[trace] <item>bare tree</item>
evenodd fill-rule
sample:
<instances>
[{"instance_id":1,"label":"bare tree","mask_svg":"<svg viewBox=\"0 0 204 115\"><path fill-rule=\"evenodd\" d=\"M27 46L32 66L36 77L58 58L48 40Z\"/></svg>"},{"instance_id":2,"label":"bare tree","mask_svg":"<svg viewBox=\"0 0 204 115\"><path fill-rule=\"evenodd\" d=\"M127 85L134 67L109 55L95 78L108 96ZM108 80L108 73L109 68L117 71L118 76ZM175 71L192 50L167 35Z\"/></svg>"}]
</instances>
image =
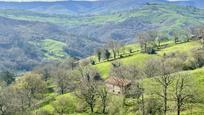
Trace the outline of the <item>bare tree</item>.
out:
<instances>
[{"instance_id":1,"label":"bare tree","mask_svg":"<svg viewBox=\"0 0 204 115\"><path fill-rule=\"evenodd\" d=\"M83 98L90 108L92 113L94 112L94 107L96 102L96 98L97 88L96 83L92 80L83 79L80 83L80 94L81 98Z\"/></svg>"},{"instance_id":2,"label":"bare tree","mask_svg":"<svg viewBox=\"0 0 204 115\"><path fill-rule=\"evenodd\" d=\"M106 87L102 87L101 89L100 87L98 92L100 99L101 97L102 107L103 108L102 111L105 115L106 111L107 103L108 97L108 93Z\"/></svg>"},{"instance_id":3,"label":"bare tree","mask_svg":"<svg viewBox=\"0 0 204 115\"><path fill-rule=\"evenodd\" d=\"M147 32L142 32L137 35L137 40L136 38L137 41L140 45L142 51L145 52L147 51L147 47L149 35L148 36Z\"/></svg>"},{"instance_id":4,"label":"bare tree","mask_svg":"<svg viewBox=\"0 0 204 115\"><path fill-rule=\"evenodd\" d=\"M193 35L193 32L191 31L193 31L191 27L187 27L185 30L184 34L187 42L188 42L192 39Z\"/></svg>"},{"instance_id":5,"label":"bare tree","mask_svg":"<svg viewBox=\"0 0 204 115\"><path fill-rule=\"evenodd\" d=\"M182 109L185 103L186 102L192 98L193 98L194 94L193 89L192 80L190 79L189 78L187 74L179 74L175 75L177 76L176 82L174 88L175 92L174 94L174 98L176 102L177 108L177 115L180 115Z\"/></svg>"},{"instance_id":6,"label":"bare tree","mask_svg":"<svg viewBox=\"0 0 204 115\"><path fill-rule=\"evenodd\" d=\"M57 70L55 72L55 80L54 80L57 87L61 95L62 94L63 94L67 92L72 90L73 88L74 90L74 85L73 81L74 82L72 78L73 78L72 74L71 72L66 70L62 68L57 68Z\"/></svg>"},{"instance_id":7,"label":"bare tree","mask_svg":"<svg viewBox=\"0 0 204 115\"><path fill-rule=\"evenodd\" d=\"M137 41L140 45L142 52L149 53L150 52L151 54L151 50L154 50L154 48L156 45L156 39L158 36L158 35L157 31L152 30L150 31L142 32L138 34L137 39Z\"/></svg>"},{"instance_id":8,"label":"bare tree","mask_svg":"<svg viewBox=\"0 0 204 115\"><path fill-rule=\"evenodd\" d=\"M164 115L166 115L168 110L168 92L169 86L173 83L174 77L170 74L172 73L174 69L169 65L171 64L166 63L164 58L163 57L160 61L159 65L158 63L159 71L159 77L157 77L155 78L156 82L158 82L160 85L162 89L162 91L161 92L157 92L157 93L163 100L164 108L163 112L164 110Z\"/></svg>"},{"instance_id":9,"label":"bare tree","mask_svg":"<svg viewBox=\"0 0 204 115\"><path fill-rule=\"evenodd\" d=\"M174 38L174 42L176 45L179 41L179 32L175 31L172 33L172 34Z\"/></svg>"},{"instance_id":10,"label":"bare tree","mask_svg":"<svg viewBox=\"0 0 204 115\"><path fill-rule=\"evenodd\" d=\"M119 49L121 46L122 45L118 42L114 40L113 40L108 43L108 47L112 50L114 60L116 58L117 54L118 52L119 54Z\"/></svg>"},{"instance_id":11,"label":"bare tree","mask_svg":"<svg viewBox=\"0 0 204 115\"><path fill-rule=\"evenodd\" d=\"M161 46L161 42L165 40L166 39L164 35L159 34L155 40L157 43L157 47L160 48Z\"/></svg>"},{"instance_id":12,"label":"bare tree","mask_svg":"<svg viewBox=\"0 0 204 115\"><path fill-rule=\"evenodd\" d=\"M97 97L98 85L96 77L98 72L93 68L87 67L83 68L81 68L80 71L81 77L79 85L79 91L77 92L76 93L78 97L86 102L90 108L90 109L93 114L94 110L94 109Z\"/></svg>"},{"instance_id":13,"label":"bare tree","mask_svg":"<svg viewBox=\"0 0 204 115\"><path fill-rule=\"evenodd\" d=\"M144 66L143 71L146 77L150 77L150 78L155 76L158 75L158 66L159 62L158 59L154 58L156 59L152 58L154 59L149 59L145 62Z\"/></svg>"},{"instance_id":14,"label":"bare tree","mask_svg":"<svg viewBox=\"0 0 204 115\"><path fill-rule=\"evenodd\" d=\"M155 30L150 30L152 31L148 31L149 37L150 37L149 40L151 46L154 47L157 45L156 42L156 40L158 37L159 36L157 31Z\"/></svg>"},{"instance_id":15,"label":"bare tree","mask_svg":"<svg viewBox=\"0 0 204 115\"><path fill-rule=\"evenodd\" d=\"M203 49L204 47L204 26L200 26L202 27L199 27L199 38L201 42Z\"/></svg>"}]
</instances>

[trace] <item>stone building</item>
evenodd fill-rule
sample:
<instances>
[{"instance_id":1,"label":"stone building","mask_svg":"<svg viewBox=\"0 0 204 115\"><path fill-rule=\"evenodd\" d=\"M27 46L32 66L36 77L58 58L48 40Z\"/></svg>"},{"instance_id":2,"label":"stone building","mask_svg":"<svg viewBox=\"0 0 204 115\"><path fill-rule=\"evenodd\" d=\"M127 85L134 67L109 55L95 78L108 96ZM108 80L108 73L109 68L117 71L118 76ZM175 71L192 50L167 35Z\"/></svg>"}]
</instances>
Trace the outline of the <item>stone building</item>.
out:
<instances>
[{"instance_id":1,"label":"stone building","mask_svg":"<svg viewBox=\"0 0 204 115\"><path fill-rule=\"evenodd\" d=\"M110 93L117 94L123 94L125 90L126 91L131 85L131 81L130 80L117 77L109 77L105 82L107 88Z\"/></svg>"}]
</instances>

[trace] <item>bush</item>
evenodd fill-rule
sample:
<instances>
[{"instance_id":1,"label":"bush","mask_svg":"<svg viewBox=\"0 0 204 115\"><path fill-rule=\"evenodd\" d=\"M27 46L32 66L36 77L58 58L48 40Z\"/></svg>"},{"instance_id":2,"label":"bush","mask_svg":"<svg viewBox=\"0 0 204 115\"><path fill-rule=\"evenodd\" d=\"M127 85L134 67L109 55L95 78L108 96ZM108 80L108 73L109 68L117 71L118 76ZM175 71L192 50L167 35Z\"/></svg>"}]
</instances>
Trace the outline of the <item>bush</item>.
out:
<instances>
[{"instance_id":1,"label":"bush","mask_svg":"<svg viewBox=\"0 0 204 115\"><path fill-rule=\"evenodd\" d=\"M151 54L156 54L156 50L155 49L150 47L149 49L148 47L146 53Z\"/></svg>"},{"instance_id":2,"label":"bush","mask_svg":"<svg viewBox=\"0 0 204 115\"><path fill-rule=\"evenodd\" d=\"M76 99L74 99L74 97L69 96L71 95L63 95L59 97L56 99L57 100L53 102L52 105L54 109L57 114L63 114L74 113L76 108L75 102L76 104Z\"/></svg>"},{"instance_id":3,"label":"bush","mask_svg":"<svg viewBox=\"0 0 204 115\"><path fill-rule=\"evenodd\" d=\"M123 106L123 102L122 97L119 97L113 96L111 99L108 107L108 111L109 115L124 115L126 114L125 110L126 111L124 107Z\"/></svg>"},{"instance_id":4,"label":"bush","mask_svg":"<svg viewBox=\"0 0 204 115\"><path fill-rule=\"evenodd\" d=\"M38 115L52 115L52 113L50 111L43 109L40 110L35 113Z\"/></svg>"},{"instance_id":5,"label":"bush","mask_svg":"<svg viewBox=\"0 0 204 115\"><path fill-rule=\"evenodd\" d=\"M146 100L146 107L145 105L146 109L145 107L146 113L148 115L162 115L162 106L163 106L161 102L157 100L159 100L159 99L152 97L147 99Z\"/></svg>"}]
</instances>

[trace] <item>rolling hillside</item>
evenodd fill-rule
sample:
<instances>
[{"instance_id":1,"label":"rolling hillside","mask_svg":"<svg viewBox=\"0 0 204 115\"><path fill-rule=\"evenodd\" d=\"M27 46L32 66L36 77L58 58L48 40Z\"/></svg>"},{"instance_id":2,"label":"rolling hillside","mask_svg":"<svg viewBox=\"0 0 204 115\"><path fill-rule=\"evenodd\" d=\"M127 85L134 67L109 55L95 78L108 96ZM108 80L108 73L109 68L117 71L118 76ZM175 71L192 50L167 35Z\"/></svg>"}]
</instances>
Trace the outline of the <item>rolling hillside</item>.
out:
<instances>
[{"instance_id":1,"label":"rolling hillside","mask_svg":"<svg viewBox=\"0 0 204 115\"><path fill-rule=\"evenodd\" d=\"M77 15L90 15L108 13L113 12L124 11L128 10L135 9L139 8L148 3L153 3L151 2L158 3L172 3L177 5L186 6L190 6L198 8L204 8L204 4L203 0L198 0L178 1L170 2L167 0L120 0L109 0L89 1L70 1L72 0L68 1L50 2L49 3L45 2L20 2L22 3L14 2L0 2L0 9L8 9L23 10L27 10L31 11L40 12L51 14L58 14Z\"/></svg>"},{"instance_id":2,"label":"rolling hillside","mask_svg":"<svg viewBox=\"0 0 204 115\"><path fill-rule=\"evenodd\" d=\"M175 45L174 43L168 42L169 46L166 48L162 49L155 54L151 55L145 54L138 52L137 52L139 48L137 44L132 44L125 47L132 47L135 52L130 55L130 56L115 60L116 61L119 61L125 65L140 64L140 66L143 66L144 62L148 60L149 59L157 58L163 56L164 53L169 54L177 52L184 53L184 52L189 53L194 49L196 48L200 48L201 44L197 41L193 41L191 42L183 43ZM203 98L204 100L203 93L203 89L204 85L203 78L204 68L197 68L199 69L184 71L180 71L177 73L181 73L191 75L190 80L195 81L196 87L197 88L198 88L200 103L194 103L192 110L192 111L188 109L184 109L182 112L182 115L191 115L189 114L201 115L204 113L203 108L204 110ZM79 101L75 94L75 93L72 92L62 95L51 94L50 96L51 100L47 103L36 110L35 112L40 111L45 111L49 113L51 113L55 112L55 108L52 104L60 100L60 98L66 97L68 99L74 99L73 103L71 104L78 105L77 101ZM109 76L111 69L112 64L114 61L104 61L94 65L99 71L103 78L103 79L107 79ZM155 80L152 78L145 78L143 82L144 84L145 91L149 91L148 89L156 84ZM131 105L126 105L127 107L128 113L127 111L126 115L133 115L134 113L132 109L134 106L130 104ZM170 109L174 108L172 100L170 100L169 105L169 114L173 115L175 114L176 115L176 112ZM119 101L122 97L123 96L115 95L108 95L115 99ZM85 115L88 113L84 112L75 112L73 114L81 115ZM100 106L96 106L96 112L97 111L99 107ZM153 91L157 89L152 89ZM131 104L131 99L129 101ZM97 101L96 105L99 103ZM97 113L94 114L98 115ZM148 98L148 96L145 97ZM133 98L132 101L134 100Z\"/></svg>"},{"instance_id":3,"label":"rolling hillside","mask_svg":"<svg viewBox=\"0 0 204 115\"><path fill-rule=\"evenodd\" d=\"M45 60L54 59L61 57L62 53L58 54L53 54L57 57L47 56L47 49L51 49L53 47L42 49L46 47L40 46L39 42L43 40L49 39L65 43L63 47L57 48L59 52L63 52L64 56L83 57L89 56L89 55L94 53L95 49L102 46L112 39L117 40L123 43L129 43L134 42L138 32L155 29L160 33L164 35L166 38L171 39L171 35L173 31L178 31L183 34L185 28L191 26L195 26L200 25L204 23L204 10L192 7L186 7L174 5L170 3L149 3L143 2L142 6L138 7L135 9L120 11L113 13L112 12L94 15L89 15L77 16L61 14L57 14L41 13L33 11L20 9L16 10L1 9L0 12L1 25L0 32L2 33L0 39L1 41L8 40L12 41L15 39L20 42L24 41L24 44L28 45L32 44L32 47L28 50L35 52L31 55L36 55L30 60L39 60L41 61L36 61L34 65L38 64L37 62L44 62ZM2 60L8 59L8 63L5 64L3 63L1 68L8 68L10 62L20 62L15 59L8 58L10 57L2 54ZM24 55L30 55L24 48L13 44L13 48L19 49L24 52ZM8 54L12 53L9 43L2 47L10 47ZM34 67L25 65L24 69ZM15 66L10 67L15 69Z\"/></svg>"}]
</instances>

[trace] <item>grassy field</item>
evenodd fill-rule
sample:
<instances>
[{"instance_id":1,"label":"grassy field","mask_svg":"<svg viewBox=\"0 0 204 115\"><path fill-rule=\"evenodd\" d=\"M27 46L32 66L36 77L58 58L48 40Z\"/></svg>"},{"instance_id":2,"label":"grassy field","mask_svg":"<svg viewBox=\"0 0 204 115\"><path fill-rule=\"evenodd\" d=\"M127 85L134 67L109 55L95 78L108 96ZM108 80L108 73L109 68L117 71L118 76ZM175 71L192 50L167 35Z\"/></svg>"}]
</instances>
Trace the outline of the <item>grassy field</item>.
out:
<instances>
[{"instance_id":1,"label":"grassy field","mask_svg":"<svg viewBox=\"0 0 204 115\"><path fill-rule=\"evenodd\" d=\"M66 44L59 41L54 40L50 39L44 39L46 40L42 40L40 43L40 46L44 53L44 57L47 59L52 60L57 60L64 57L64 56L68 56L67 55L63 50L63 49L66 45Z\"/></svg>"},{"instance_id":2,"label":"grassy field","mask_svg":"<svg viewBox=\"0 0 204 115\"><path fill-rule=\"evenodd\" d=\"M126 47L130 47L135 51L138 51L136 52L135 52L131 54L130 55L130 56L116 60L122 62L124 64L133 64L138 63L136 64L141 64L146 60L150 58L158 57L159 56L163 56L165 52L167 55L168 53L177 52L187 52L194 48L196 48L200 47L200 43L197 41L193 41L191 42L176 44L176 45L171 42L172 43L166 42L162 44L164 44L168 43L169 45L170 46L164 49L159 50L157 53L157 54L152 55L140 53L139 51L136 50L140 50L139 49L138 45L133 45L135 44L129 45ZM108 76L110 71L111 65L112 67L111 63L114 61L105 61L100 63L95 65L95 66L99 71L105 80Z\"/></svg>"}]
</instances>

